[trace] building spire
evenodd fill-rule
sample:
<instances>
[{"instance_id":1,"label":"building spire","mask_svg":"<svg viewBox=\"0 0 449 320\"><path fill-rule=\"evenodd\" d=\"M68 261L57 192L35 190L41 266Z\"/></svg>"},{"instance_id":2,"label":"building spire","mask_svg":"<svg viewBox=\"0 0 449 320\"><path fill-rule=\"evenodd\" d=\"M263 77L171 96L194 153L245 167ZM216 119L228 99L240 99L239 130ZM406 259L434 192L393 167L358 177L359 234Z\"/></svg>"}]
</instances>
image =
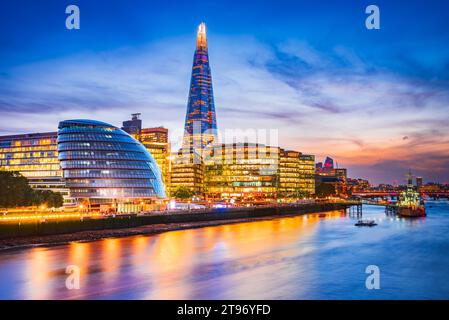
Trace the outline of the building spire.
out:
<instances>
[{"instance_id":1,"label":"building spire","mask_svg":"<svg viewBox=\"0 0 449 320\"><path fill-rule=\"evenodd\" d=\"M217 127L214 100L212 84L212 79L207 46L205 23L201 23L198 28L196 49L194 55L189 95L187 106L187 110L183 143L183 148L197 152L201 155L203 150L210 144L216 141L217 135Z\"/></svg>"},{"instance_id":2,"label":"building spire","mask_svg":"<svg viewBox=\"0 0 449 320\"><path fill-rule=\"evenodd\" d=\"M206 27L206 26L204 22L203 22L198 26L197 37L197 44L196 48L199 49L207 49Z\"/></svg>"}]
</instances>

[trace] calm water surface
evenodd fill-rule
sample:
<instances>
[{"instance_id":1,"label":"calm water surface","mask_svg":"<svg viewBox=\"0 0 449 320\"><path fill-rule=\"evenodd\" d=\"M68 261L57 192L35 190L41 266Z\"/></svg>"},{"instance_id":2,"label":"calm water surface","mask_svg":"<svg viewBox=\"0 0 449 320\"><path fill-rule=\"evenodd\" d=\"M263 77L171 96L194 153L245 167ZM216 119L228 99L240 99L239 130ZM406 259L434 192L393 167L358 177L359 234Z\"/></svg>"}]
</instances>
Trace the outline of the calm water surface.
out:
<instances>
[{"instance_id":1,"label":"calm water surface","mask_svg":"<svg viewBox=\"0 0 449 320\"><path fill-rule=\"evenodd\" d=\"M448 201L428 202L428 217L411 220L385 216L382 207L364 207L364 218L377 219L378 226L371 228L354 227L355 219L342 212L327 213L324 217L317 214L273 220L168 232L157 235L110 239L86 243L73 243L57 247L39 248L0 253L0 299L449 299L449 206ZM78 265L81 271L80 290L67 290L65 268L69 265ZM381 273L379 290L367 290L365 268L369 265L378 265Z\"/></svg>"}]
</instances>

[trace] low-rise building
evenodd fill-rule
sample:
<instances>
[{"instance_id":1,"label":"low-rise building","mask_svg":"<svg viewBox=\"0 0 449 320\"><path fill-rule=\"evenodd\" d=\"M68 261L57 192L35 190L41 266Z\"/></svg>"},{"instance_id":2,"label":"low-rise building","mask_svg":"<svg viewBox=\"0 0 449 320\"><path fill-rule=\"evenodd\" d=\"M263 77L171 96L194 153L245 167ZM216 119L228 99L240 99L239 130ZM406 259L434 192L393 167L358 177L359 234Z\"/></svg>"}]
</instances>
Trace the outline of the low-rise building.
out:
<instances>
[{"instance_id":1,"label":"low-rise building","mask_svg":"<svg viewBox=\"0 0 449 320\"><path fill-rule=\"evenodd\" d=\"M347 195L347 169L343 168L333 168L333 160L327 156L326 161L327 165L321 166L316 167L315 181L317 190L323 184L327 184L333 186L335 190L335 194L343 196Z\"/></svg>"},{"instance_id":2,"label":"low-rise building","mask_svg":"<svg viewBox=\"0 0 449 320\"><path fill-rule=\"evenodd\" d=\"M177 153L173 153L170 158L171 162L170 167L171 167L170 174L170 195L173 196L179 187L187 188L195 195L202 198L204 197L204 163L201 157L198 155L181 149Z\"/></svg>"},{"instance_id":3,"label":"low-rise building","mask_svg":"<svg viewBox=\"0 0 449 320\"><path fill-rule=\"evenodd\" d=\"M49 190L61 193L66 199L68 195L68 190L65 186L63 178L63 173L58 159L57 140L57 132L49 132L45 133L36 133L0 136L0 170L16 171L27 178L31 187L40 190Z\"/></svg>"}]
</instances>

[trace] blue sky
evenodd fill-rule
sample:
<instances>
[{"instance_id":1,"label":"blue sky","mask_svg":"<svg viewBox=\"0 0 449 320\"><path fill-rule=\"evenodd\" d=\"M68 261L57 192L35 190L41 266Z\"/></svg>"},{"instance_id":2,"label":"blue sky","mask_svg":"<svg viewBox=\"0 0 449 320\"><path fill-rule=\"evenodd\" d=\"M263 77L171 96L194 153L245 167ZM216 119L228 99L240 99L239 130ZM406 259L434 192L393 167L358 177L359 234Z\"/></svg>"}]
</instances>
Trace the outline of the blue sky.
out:
<instances>
[{"instance_id":1,"label":"blue sky","mask_svg":"<svg viewBox=\"0 0 449 320\"><path fill-rule=\"evenodd\" d=\"M175 137L182 133L197 24L206 21L219 129L236 128L275 129L279 131L279 145L315 154L320 158L331 154L341 166L348 167L350 176L368 178L374 182L402 182L405 173L410 167L427 181L449 182L449 2L444 0L418 1L363 1L359 0L311 1L200 1L63 1L59 0L31 1L18 0L1 3L0 15L0 134L6 134L56 130L58 121L70 118L92 118L120 125L132 112L141 112L145 126L166 125ZM70 4L79 5L81 13L81 30L65 29L65 7ZM378 5L381 12L381 30L365 29L365 7L370 4Z\"/></svg>"}]
</instances>

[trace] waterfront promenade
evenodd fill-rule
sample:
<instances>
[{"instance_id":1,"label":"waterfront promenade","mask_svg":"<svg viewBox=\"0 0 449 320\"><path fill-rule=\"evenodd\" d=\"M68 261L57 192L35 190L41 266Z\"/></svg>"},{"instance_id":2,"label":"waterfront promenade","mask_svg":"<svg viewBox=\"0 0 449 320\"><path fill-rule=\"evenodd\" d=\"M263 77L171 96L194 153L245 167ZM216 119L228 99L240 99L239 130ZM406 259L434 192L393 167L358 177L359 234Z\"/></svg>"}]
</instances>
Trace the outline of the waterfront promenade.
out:
<instances>
[{"instance_id":1,"label":"waterfront promenade","mask_svg":"<svg viewBox=\"0 0 449 320\"><path fill-rule=\"evenodd\" d=\"M248 207L239 207L176 211L163 211L135 214L101 216L76 218L76 214L72 219L57 219L37 220L28 219L22 222L6 222L0 223L0 249L11 248L18 246L30 244L55 243L72 241L93 240L108 237L115 237L139 234L157 233L162 231L175 230L248 221L270 219L286 216L292 216L313 213L340 210L345 210L356 202L338 201L326 202L314 202Z\"/></svg>"}]
</instances>

